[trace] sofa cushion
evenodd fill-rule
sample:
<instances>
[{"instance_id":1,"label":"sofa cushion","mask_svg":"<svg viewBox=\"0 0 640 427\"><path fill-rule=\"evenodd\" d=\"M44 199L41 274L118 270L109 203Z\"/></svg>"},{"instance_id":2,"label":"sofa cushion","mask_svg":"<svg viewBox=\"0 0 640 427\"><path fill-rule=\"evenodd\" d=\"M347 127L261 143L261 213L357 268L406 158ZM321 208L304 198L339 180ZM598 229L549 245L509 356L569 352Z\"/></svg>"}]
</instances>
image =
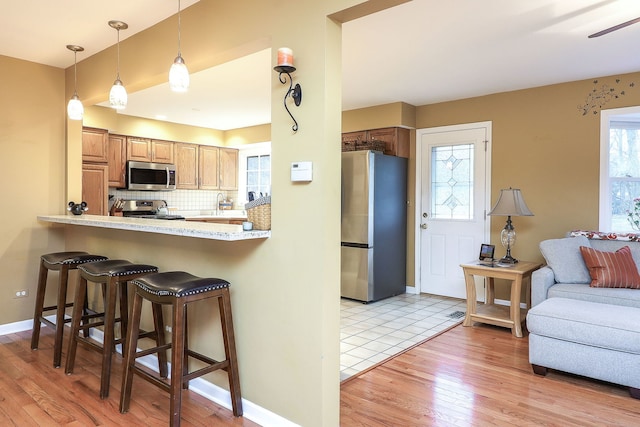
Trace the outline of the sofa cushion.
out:
<instances>
[{"instance_id":1,"label":"sofa cushion","mask_svg":"<svg viewBox=\"0 0 640 427\"><path fill-rule=\"evenodd\" d=\"M640 308L640 292L636 289L610 288L593 288L586 284L556 284L548 290L547 298L563 298L609 304L619 306L626 306Z\"/></svg>"},{"instance_id":2,"label":"sofa cushion","mask_svg":"<svg viewBox=\"0 0 640 427\"><path fill-rule=\"evenodd\" d=\"M626 245L614 252L599 251L590 247L579 247L592 279L590 286L595 287L626 288L640 289L640 275L632 257L630 248Z\"/></svg>"},{"instance_id":3,"label":"sofa cushion","mask_svg":"<svg viewBox=\"0 0 640 427\"><path fill-rule=\"evenodd\" d=\"M584 236L578 236L558 239L551 239L543 241L539 244L542 255L545 258L547 265L553 270L556 283L581 283L588 284L592 280L580 251L580 246L591 247L589 240Z\"/></svg>"},{"instance_id":4,"label":"sofa cushion","mask_svg":"<svg viewBox=\"0 0 640 427\"><path fill-rule=\"evenodd\" d=\"M625 307L559 298L550 298L529 310L527 314L527 328L531 334L544 336L564 341L574 342L589 346L595 346L601 348L635 354L640 354L640 322L632 321L640 316L640 309L631 307ZM566 357L572 357L569 353Z\"/></svg>"}]
</instances>

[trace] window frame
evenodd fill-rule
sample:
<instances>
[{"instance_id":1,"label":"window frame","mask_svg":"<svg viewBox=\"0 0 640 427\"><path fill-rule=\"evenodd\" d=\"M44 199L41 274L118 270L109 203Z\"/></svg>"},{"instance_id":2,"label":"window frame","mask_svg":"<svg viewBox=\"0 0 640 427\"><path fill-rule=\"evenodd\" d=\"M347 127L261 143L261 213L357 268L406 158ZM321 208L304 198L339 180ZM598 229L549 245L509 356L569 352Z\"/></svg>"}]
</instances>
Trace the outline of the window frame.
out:
<instances>
[{"instance_id":1,"label":"window frame","mask_svg":"<svg viewBox=\"0 0 640 427\"><path fill-rule=\"evenodd\" d=\"M624 122L638 122L640 126L640 106L635 106L613 109L601 110L600 137L600 171L599 194L599 231L629 232L629 230L614 230L612 224L612 216L610 198L611 190L610 167L610 137L611 123Z\"/></svg>"},{"instance_id":2,"label":"window frame","mask_svg":"<svg viewBox=\"0 0 640 427\"><path fill-rule=\"evenodd\" d=\"M238 150L238 156L239 162L238 169L238 196L237 194L238 204L244 205L247 201L247 158L253 156L257 156L272 155L271 150L271 141L266 142L256 143L236 147Z\"/></svg>"}]
</instances>

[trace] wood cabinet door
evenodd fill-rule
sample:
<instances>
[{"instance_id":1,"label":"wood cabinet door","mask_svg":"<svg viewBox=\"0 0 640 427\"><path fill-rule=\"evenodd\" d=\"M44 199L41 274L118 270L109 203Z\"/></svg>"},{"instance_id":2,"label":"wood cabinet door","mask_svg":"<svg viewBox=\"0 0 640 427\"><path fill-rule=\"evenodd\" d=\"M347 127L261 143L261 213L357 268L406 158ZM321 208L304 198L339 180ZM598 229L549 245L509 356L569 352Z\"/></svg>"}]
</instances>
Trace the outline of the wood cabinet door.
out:
<instances>
[{"instance_id":1,"label":"wood cabinet door","mask_svg":"<svg viewBox=\"0 0 640 427\"><path fill-rule=\"evenodd\" d=\"M127 160L140 161L144 161L148 162L152 161L152 147L151 140L146 138L127 137Z\"/></svg>"},{"instance_id":2,"label":"wood cabinet door","mask_svg":"<svg viewBox=\"0 0 640 427\"><path fill-rule=\"evenodd\" d=\"M238 150L229 148L219 148L219 157L220 177L219 188L222 190L238 190Z\"/></svg>"},{"instance_id":3,"label":"wood cabinet door","mask_svg":"<svg viewBox=\"0 0 640 427\"><path fill-rule=\"evenodd\" d=\"M176 170L176 188L181 189L198 189L198 159L199 155L198 150L198 144L175 143Z\"/></svg>"},{"instance_id":4,"label":"wood cabinet door","mask_svg":"<svg viewBox=\"0 0 640 427\"><path fill-rule=\"evenodd\" d=\"M389 128L385 128L370 130L368 132L368 141L375 140L385 142L385 147L384 154L408 158L409 156L409 137L410 133L409 129L394 127Z\"/></svg>"},{"instance_id":5,"label":"wood cabinet door","mask_svg":"<svg viewBox=\"0 0 640 427\"><path fill-rule=\"evenodd\" d=\"M126 137L121 135L109 135L108 142L108 187L124 188L126 184L125 180L126 162Z\"/></svg>"},{"instance_id":6,"label":"wood cabinet door","mask_svg":"<svg viewBox=\"0 0 640 427\"><path fill-rule=\"evenodd\" d=\"M107 163L108 160L107 149L108 131L104 129L100 129L84 127L82 134L82 158L83 162Z\"/></svg>"},{"instance_id":7,"label":"wood cabinet door","mask_svg":"<svg viewBox=\"0 0 640 427\"><path fill-rule=\"evenodd\" d=\"M174 163L174 142L168 141L156 140L152 140L152 161L162 163Z\"/></svg>"},{"instance_id":8,"label":"wood cabinet door","mask_svg":"<svg viewBox=\"0 0 640 427\"><path fill-rule=\"evenodd\" d=\"M84 214L93 215L108 215L108 165L83 164L82 173L82 201L86 201L88 209Z\"/></svg>"},{"instance_id":9,"label":"wood cabinet door","mask_svg":"<svg viewBox=\"0 0 640 427\"><path fill-rule=\"evenodd\" d=\"M218 169L220 149L218 147L208 146L201 146L199 148L199 175L200 179L199 186L200 189L219 189L219 171Z\"/></svg>"}]
</instances>

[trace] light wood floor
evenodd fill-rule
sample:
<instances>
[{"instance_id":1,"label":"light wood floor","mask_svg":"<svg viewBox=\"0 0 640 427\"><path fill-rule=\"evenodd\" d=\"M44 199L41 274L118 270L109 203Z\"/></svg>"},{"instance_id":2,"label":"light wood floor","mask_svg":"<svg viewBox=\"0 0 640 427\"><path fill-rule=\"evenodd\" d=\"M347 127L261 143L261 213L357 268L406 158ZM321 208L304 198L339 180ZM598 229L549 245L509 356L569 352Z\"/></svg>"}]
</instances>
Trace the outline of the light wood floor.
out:
<instances>
[{"instance_id":1,"label":"light wood floor","mask_svg":"<svg viewBox=\"0 0 640 427\"><path fill-rule=\"evenodd\" d=\"M343 382L341 386L341 426L393 427L426 426L640 426L640 401L630 398L626 388L551 371L547 377L534 376L528 362L528 340L513 338L507 329L481 325L470 328L459 326L359 376ZM134 378L134 390L130 413L119 414L121 356L115 356L110 397L102 402L98 396L100 375L98 354L79 346L74 374L66 376L63 369L52 368L52 329L44 327L39 351L30 350L30 331L0 336L0 426L166 426L168 422L168 395L139 378ZM184 391L182 426L253 426L257 425L243 418L234 418L231 412L192 392Z\"/></svg>"},{"instance_id":2,"label":"light wood floor","mask_svg":"<svg viewBox=\"0 0 640 427\"><path fill-rule=\"evenodd\" d=\"M53 355L53 328L43 327L38 351L30 350L30 331L0 336L0 426L69 426L75 427L98 426L167 426L169 421L168 394L138 377L134 378L131 407L127 414L119 414L119 402L121 385L122 357L118 355L114 357L110 395L105 401L99 399L100 377L100 355L79 345L73 375L64 375L64 358L66 354L66 334L62 368L54 369L52 365ZM183 391L182 426L258 426L249 420L234 417L231 411L217 405L193 392Z\"/></svg>"},{"instance_id":3,"label":"light wood floor","mask_svg":"<svg viewBox=\"0 0 640 427\"><path fill-rule=\"evenodd\" d=\"M345 380L341 386L341 426L407 426L581 426L640 426L640 400L632 399L625 388L552 371L545 377L533 375L528 360L528 338L514 339L509 330L485 325L466 327L460 325L360 376Z\"/></svg>"}]
</instances>

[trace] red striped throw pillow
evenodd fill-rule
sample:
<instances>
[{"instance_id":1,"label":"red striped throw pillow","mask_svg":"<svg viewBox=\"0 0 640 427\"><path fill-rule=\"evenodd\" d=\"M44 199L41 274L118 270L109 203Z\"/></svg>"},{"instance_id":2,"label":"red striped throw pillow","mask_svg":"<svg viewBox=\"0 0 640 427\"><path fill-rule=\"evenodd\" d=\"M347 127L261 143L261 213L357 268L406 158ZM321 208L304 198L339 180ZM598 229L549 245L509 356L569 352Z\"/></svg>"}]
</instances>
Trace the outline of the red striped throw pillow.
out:
<instances>
[{"instance_id":1,"label":"red striped throw pillow","mask_svg":"<svg viewBox=\"0 0 640 427\"><path fill-rule=\"evenodd\" d=\"M640 289L640 276L636 265L632 257L630 248L626 245L615 252L606 252L583 246L581 246L580 250L591 277L591 287L612 288L627 288Z\"/></svg>"}]
</instances>

